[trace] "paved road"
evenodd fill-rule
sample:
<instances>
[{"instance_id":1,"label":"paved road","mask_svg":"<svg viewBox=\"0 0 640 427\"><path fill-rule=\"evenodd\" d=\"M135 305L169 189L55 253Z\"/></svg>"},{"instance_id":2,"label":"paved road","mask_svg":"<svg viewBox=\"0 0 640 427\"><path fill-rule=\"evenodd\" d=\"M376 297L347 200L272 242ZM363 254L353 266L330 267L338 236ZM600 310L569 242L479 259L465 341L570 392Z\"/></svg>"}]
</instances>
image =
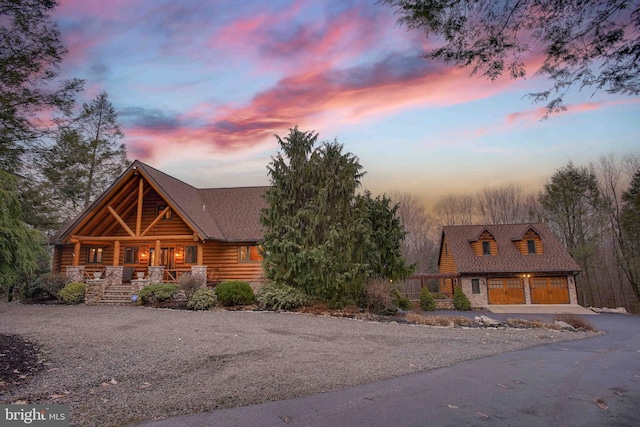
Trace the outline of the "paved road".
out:
<instances>
[{"instance_id":1,"label":"paved road","mask_svg":"<svg viewBox=\"0 0 640 427\"><path fill-rule=\"evenodd\" d=\"M159 427L172 426L192 427L212 426L510 426L640 426L640 316L611 314L601 314L587 319L599 329L607 331L606 335L590 339L547 345L463 363L450 367L302 398L162 420L140 425Z\"/></svg>"}]
</instances>

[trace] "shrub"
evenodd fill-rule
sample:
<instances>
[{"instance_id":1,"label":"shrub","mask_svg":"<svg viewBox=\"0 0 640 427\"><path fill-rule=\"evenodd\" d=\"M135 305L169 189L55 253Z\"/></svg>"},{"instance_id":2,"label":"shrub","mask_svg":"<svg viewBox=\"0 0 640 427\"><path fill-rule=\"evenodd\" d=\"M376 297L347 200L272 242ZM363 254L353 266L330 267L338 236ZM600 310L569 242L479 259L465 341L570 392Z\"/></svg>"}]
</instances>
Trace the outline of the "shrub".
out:
<instances>
[{"instance_id":1,"label":"shrub","mask_svg":"<svg viewBox=\"0 0 640 427\"><path fill-rule=\"evenodd\" d=\"M70 281L66 274L62 273L48 273L50 274L43 275L40 280L40 288L44 291L48 293L55 298L59 300L59 293Z\"/></svg>"},{"instance_id":2,"label":"shrub","mask_svg":"<svg viewBox=\"0 0 640 427\"><path fill-rule=\"evenodd\" d=\"M177 293L179 289L177 285L166 283L157 283L145 286L140 290L139 295L142 302L146 304L152 304L158 302L162 302L167 300Z\"/></svg>"},{"instance_id":3,"label":"shrub","mask_svg":"<svg viewBox=\"0 0 640 427\"><path fill-rule=\"evenodd\" d=\"M424 287L421 291L419 296L420 300L420 306L422 310L427 311L434 311L436 308L436 303L434 298L428 288Z\"/></svg>"},{"instance_id":4,"label":"shrub","mask_svg":"<svg viewBox=\"0 0 640 427\"><path fill-rule=\"evenodd\" d=\"M86 288L86 284L78 282L71 282L64 287L59 293L59 297L65 302L71 304L79 304L84 302L84 296Z\"/></svg>"},{"instance_id":5,"label":"shrub","mask_svg":"<svg viewBox=\"0 0 640 427\"><path fill-rule=\"evenodd\" d=\"M392 291L392 295L394 306L406 311L410 309L411 305L411 303L408 298L404 297L399 290L394 288Z\"/></svg>"},{"instance_id":6,"label":"shrub","mask_svg":"<svg viewBox=\"0 0 640 427\"><path fill-rule=\"evenodd\" d=\"M273 282L269 282L262 287L257 294L256 299L261 306L268 310L287 310L305 305L307 304L308 298L306 294L298 289L284 284L277 284Z\"/></svg>"},{"instance_id":7,"label":"shrub","mask_svg":"<svg viewBox=\"0 0 640 427\"><path fill-rule=\"evenodd\" d=\"M225 306L245 305L253 303L255 297L252 289L246 281L226 281L219 284L215 287L215 292L220 303Z\"/></svg>"},{"instance_id":8,"label":"shrub","mask_svg":"<svg viewBox=\"0 0 640 427\"><path fill-rule=\"evenodd\" d=\"M187 308L191 310L208 310L215 306L217 302L217 296L215 292L211 289L207 288L200 288L192 294L187 304Z\"/></svg>"},{"instance_id":9,"label":"shrub","mask_svg":"<svg viewBox=\"0 0 640 427\"><path fill-rule=\"evenodd\" d=\"M453 300L454 306L457 310L467 311L471 309L471 305L469 300L462 290L462 288L458 286L454 290Z\"/></svg>"},{"instance_id":10,"label":"shrub","mask_svg":"<svg viewBox=\"0 0 640 427\"><path fill-rule=\"evenodd\" d=\"M179 277L178 282L179 287L184 293L187 299L190 300L191 298L201 286L201 281L197 278L193 276L189 271Z\"/></svg>"},{"instance_id":11,"label":"shrub","mask_svg":"<svg viewBox=\"0 0 640 427\"><path fill-rule=\"evenodd\" d=\"M380 279L376 279L366 283L365 288L365 301L367 309L371 312L377 314L392 314L397 311L395 307L391 291L391 287L387 281Z\"/></svg>"}]
</instances>

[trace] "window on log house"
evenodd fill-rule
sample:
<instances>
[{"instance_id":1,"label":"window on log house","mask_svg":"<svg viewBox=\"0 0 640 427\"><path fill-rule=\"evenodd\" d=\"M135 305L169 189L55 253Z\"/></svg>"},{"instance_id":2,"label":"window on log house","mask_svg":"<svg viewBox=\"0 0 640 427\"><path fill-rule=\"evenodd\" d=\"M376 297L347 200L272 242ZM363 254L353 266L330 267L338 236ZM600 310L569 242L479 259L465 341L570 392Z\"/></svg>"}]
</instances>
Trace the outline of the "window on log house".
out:
<instances>
[{"instance_id":1,"label":"window on log house","mask_svg":"<svg viewBox=\"0 0 640 427\"><path fill-rule=\"evenodd\" d=\"M185 249L185 263L190 264L195 264L197 261L197 246L186 246Z\"/></svg>"},{"instance_id":2,"label":"window on log house","mask_svg":"<svg viewBox=\"0 0 640 427\"><path fill-rule=\"evenodd\" d=\"M172 210L168 210L164 215L162 219L165 220L171 220L172 218ZM165 208L167 208L167 205L158 205L157 208L156 216L160 215Z\"/></svg>"},{"instance_id":3,"label":"window on log house","mask_svg":"<svg viewBox=\"0 0 640 427\"><path fill-rule=\"evenodd\" d=\"M482 251L483 255L491 255L490 242L488 241L483 241L482 244Z\"/></svg>"},{"instance_id":4,"label":"window on log house","mask_svg":"<svg viewBox=\"0 0 640 427\"><path fill-rule=\"evenodd\" d=\"M139 248L137 247L127 247L124 251L124 263L127 264L131 264L138 263L139 261Z\"/></svg>"},{"instance_id":5,"label":"window on log house","mask_svg":"<svg viewBox=\"0 0 640 427\"><path fill-rule=\"evenodd\" d=\"M536 254L535 240L527 240L528 253L531 254Z\"/></svg>"},{"instance_id":6,"label":"window on log house","mask_svg":"<svg viewBox=\"0 0 640 427\"><path fill-rule=\"evenodd\" d=\"M258 262L262 260L257 246L253 245L254 246L239 246L239 262Z\"/></svg>"},{"instance_id":7,"label":"window on log house","mask_svg":"<svg viewBox=\"0 0 640 427\"><path fill-rule=\"evenodd\" d=\"M103 248L101 247L91 247L93 248L89 248L87 258L87 263L90 264L102 264L103 256Z\"/></svg>"}]
</instances>

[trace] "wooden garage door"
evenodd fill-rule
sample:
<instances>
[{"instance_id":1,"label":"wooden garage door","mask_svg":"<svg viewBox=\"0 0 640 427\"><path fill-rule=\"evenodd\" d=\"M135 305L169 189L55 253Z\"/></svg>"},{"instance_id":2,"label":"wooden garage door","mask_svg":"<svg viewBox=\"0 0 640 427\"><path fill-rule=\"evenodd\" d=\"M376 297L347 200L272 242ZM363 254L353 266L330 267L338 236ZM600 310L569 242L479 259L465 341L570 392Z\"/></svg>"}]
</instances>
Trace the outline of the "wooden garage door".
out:
<instances>
[{"instance_id":1,"label":"wooden garage door","mask_svg":"<svg viewBox=\"0 0 640 427\"><path fill-rule=\"evenodd\" d=\"M543 304L564 304L569 303L569 295L566 277L534 277L530 279L531 297L532 303Z\"/></svg>"},{"instance_id":2,"label":"wooden garage door","mask_svg":"<svg viewBox=\"0 0 640 427\"><path fill-rule=\"evenodd\" d=\"M522 279L518 278L490 278L487 280L488 288L488 296L490 304L525 304L524 288Z\"/></svg>"}]
</instances>

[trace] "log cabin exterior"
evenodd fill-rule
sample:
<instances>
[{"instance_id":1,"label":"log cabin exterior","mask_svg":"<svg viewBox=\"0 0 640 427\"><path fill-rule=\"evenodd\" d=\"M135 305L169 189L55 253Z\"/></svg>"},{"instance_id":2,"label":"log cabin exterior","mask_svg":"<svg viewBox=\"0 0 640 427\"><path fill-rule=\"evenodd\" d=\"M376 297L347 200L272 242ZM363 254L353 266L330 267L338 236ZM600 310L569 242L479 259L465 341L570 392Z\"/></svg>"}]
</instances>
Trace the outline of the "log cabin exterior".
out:
<instances>
[{"instance_id":1,"label":"log cabin exterior","mask_svg":"<svg viewBox=\"0 0 640 427\"><path fill-rule=\"evenodd\" d=\"M580 272L580 267L546 226L542 223L526 224L455 226L444 226L441 236L438 263L438 272L448 277L440 280L440 292L451 295L455 286L460 286L474 307L481 307L493 304L578 304L574 277Z\"/></svg>"},{"instance_id":2,"label":"log cabin exterior","mask_svg":"<svg viewBox=\"0 0 640 427\"><path fill-rule=\"evenodd\" d=\"M74 280L82 280L90 284L100 281L101 293L110 286L130 282L140 287L148 283L175 281L187 271L209 284L225 280L244 280L257 283L264 277L257 244L263 235L259 220L260 210L267 206L262 197L268 187L250 187L198 189L139 161L134 161L126 171L96 200L76 218L64 226L50 241L54 245L53 272L65 272ZM99 280L94 273L103 274Z\"/></svg>"}]
</instances>

